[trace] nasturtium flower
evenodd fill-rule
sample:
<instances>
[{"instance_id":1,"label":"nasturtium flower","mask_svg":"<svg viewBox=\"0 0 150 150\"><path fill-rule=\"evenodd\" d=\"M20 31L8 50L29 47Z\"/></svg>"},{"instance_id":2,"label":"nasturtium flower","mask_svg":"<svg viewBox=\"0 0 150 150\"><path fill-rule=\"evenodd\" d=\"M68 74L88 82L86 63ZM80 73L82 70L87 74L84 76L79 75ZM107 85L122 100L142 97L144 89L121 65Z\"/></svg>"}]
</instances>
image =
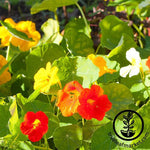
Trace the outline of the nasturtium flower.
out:
<instances>
[{"instance_id":1,"label":"nasturtium flower","mask_svg":"<svg viewBox=\"0 0 150 150\"><path fill-rule=\"evenodd\" d=\"M9 81L10 79L11 81L11 75L8 71L8 68L6 68L4 72L0 75L0 85L1 85ZM0 71L2 67L7 64L7 62L5 58L1 55L0 56Z\"/></svg>"},{"instance_id":2,"label":"nasturtium flower","mask_svg":"<svg viewBox=\"0 0 150 150\"><path fill-rule=\"evenodd\" d=\"M121 68L120 71L120 76L125 77L129 74L129 77L131 77L135 75L138 75L140 71L141 70L142 70L141 60L139 52L134 49L136 48L130 48L126 53L126 59L132 64Z\"/></svg>"},{"instance_id":3,"label":"nasturtium flower","mask_svg":"<svg viewBox=\"0 0 150 150\"><path fill-rule=\"evenodd\" d=\"M10 18L8 18L3 21L6 22L10 24L11 26L17 30L22 32L25 33L28 37L33 39L33 41L27 41L19 38L11 34L5 27L1 26L0 29L0 35L1 43L1 47L8 46L9 44L10 43L15 46L20 48L21 51L28 51L31 47L36 46L39 41L41 37L40 33L37 31L36 30L35 23L34 23L31 21L21 21L17 23L16 23Z\"/></svg>"},{"instance_id":4,"label":"nasturtium flower","mask_svg":"<svg viewBox=\"0 0 150 150\"><path fill-rule=\"evenodd\" d=\"M146 64L149 68L150 70L150 57L149 55L147 62L146 60Z\"/></svg>"},{"instance_id":5,"label":"nasturtium flower","mask_svg":"<svg viewBox=\"0 0 150 150\"><path fill-rule=\"evenodd\" d=\"M107 96L102 93L104 92L103 90L100 86L96 85L92 85L91 88L91 89L86 88L82 90L82 91L79 97L79 101L80 105L79 105L77 110L80 115L85 119L89 120L93 118L94 118L100 121L101 120L104 118L106 112L110 110L112 106L112 104L109 100Z\"/></svg>"},{"instance_id":6,"label":"nasturtium flower","mask_svg":"<svg viewBox=\"0 0 150 150\"><path fill-rule=\"evenodd\" d=\"M34 89L36 90L40 89L40 92L43 93L48 94L52 85L59 84L60 88L61 87L61 83L57 75L58 69L56 66L52 67L51 68L51 64L49 61L46 65L46 69L44 68L40 68L36 74L34 76L34 81L35 79L34 85Z\"/></svg>"},{"instance_id":7,"label":"nasturtium flower","mask_svg":"<svg viewBox=\"0 0 150 150\"><path fill-rule=\"evenodd\" d=\"M20 129L23 134L28 135L29 140L33 142L36 142L42 139L43 135L48 131L48 118L46 114L44 112L40 111L39 111L35 113L30 111L26 113L24 118L24 122L21 123L20 128Z\"/></svg>"},{"instance_id":8,"label":"nasturtium flower","mask_svg":"<svg viewBox=\"0 0 150 150\"><path fill-rule=\"evenodd\" d=\"M67 117L73 115L75 113L77 113L77 108L79 105L79 100L78 98L80 94L83 89L82 85L81 85L76 81L72 81L68 83L67 83L63 89L64 90L59 90L58 95L58 100L56 104L59 108L61 111L63 116Z\"/></svg>"},{"instance_id":9,"label":"nasturtium flower","mask_svg":"<svg viewBox=\"0 0 150 150\"><path fill-rule=\"evenodd\" d=\"M107 67L105 59L103 57L99 56L96 57L94 54L90 54L89 56L88 54L88 59L90 59L93 63L95 65L100 69L99 73L99 77L105 74L106 73L110 73L111 74L115 72L116 72L116 70L110 69Z\"/></svg>"}]
</instances>

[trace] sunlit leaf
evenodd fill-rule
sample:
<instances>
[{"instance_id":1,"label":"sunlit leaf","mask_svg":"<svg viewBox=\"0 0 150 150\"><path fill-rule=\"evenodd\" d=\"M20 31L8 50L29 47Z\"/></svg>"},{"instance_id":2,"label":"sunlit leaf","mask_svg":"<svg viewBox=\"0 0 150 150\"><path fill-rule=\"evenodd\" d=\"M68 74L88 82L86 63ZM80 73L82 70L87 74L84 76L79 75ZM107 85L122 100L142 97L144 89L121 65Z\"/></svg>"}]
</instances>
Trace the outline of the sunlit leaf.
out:
<instances>
[{"instance_id":1,"label":"sunlit leaf","mask_svg":"<svg viewBox=\"0 0 150 150\"><path fill-rule=\"evenodd\" d=\"M40 3L36 3L36 4L32 6L31 10L31 14L35 14L41 11L46 10L53 11L57 11L55 10L59 7L71 5L75 4L78 0L54 0L56 1L52 0L44 0Z\"/></svg>"},{"instance_id":2,"label":"sunlit leaf","mask_svg":"<svg viewBox=\"0 0 150 150\"><path fill-rule=\"evenodd\" d=\"M133 33L132 29L128 26L126 22L124 22L115 16L111 15L107 16L100 22L100 27L102 35L101 42L102 46L107 48L111 50L115 48L118 44L123 34L124 33L128 35L132 40L133 38Z\"/></svg>"}]
</instances>

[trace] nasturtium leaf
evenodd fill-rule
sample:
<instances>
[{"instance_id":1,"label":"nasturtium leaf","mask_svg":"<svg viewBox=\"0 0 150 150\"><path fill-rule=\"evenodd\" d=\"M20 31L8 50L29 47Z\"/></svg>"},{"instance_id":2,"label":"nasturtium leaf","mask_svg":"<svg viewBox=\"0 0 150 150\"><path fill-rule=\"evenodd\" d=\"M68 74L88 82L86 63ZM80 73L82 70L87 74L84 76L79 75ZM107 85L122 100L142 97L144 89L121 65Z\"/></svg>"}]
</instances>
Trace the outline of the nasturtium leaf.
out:
<instances>
[{"instance_id":1,"label":"nasturtium leaf","mask_svg":"<svg viewBox=\"0 0 150 150\"><path fill-rule=\"evenodd\" d=\"M69 28L65 31L64 36L64 37L66 41L66 46L69 52L75 56L86 56L92 53L94 53L93 44L92 38L91 40L86 34L82 32L78 32L74 29L73 28Z\"/></svg>"},{"instance_id":2,"label":"nasturtium leaf","mask_svg":"<svg viewBox=\"0 0 150 150\"><path fill-rule=\"evenodd\" d=\"M129 65L129 62L126 58L126 51L133 47L137 47L135 42L134 41L130 36L126 34L122 34L121 38L117 46L109 53L108 58L110 58L110 60L114 60L118 62L120 65L121 66Z\"/></svg>"},{"instance_id":3,"label":"nasturtium leaf","mask_svg":"<svg viewBox=\"0 0 150 150\"><path fill-rule=\"evenodd\" d=\"M136 143L140 141L139 148L141 144L142 147L142 140L145 141L143 140L144 138L146 143L146 140L150 140L148 138L150 137L149 132L150 134L150 116L149 118L150 110L150 101L147 102L147 103L137 110L137 111L142 118L144 123L143 130L143 131L140 136L133 141L132 142L132 143ZM140 122L138 122L134 124L134 129L136 129L136 132L140 131L142 127L141 125L140 127ZM133 119L136 121L138 118L136 115Z\"/></svg>"},{"instance_id":4,"label":"nasturtium leaf","mask_svg":"<svg viewBox=\"0 0 150 150\"><path fill-rule=\"evenodd\" d=\"M106 125L99 128L95 131L92 137L91 148L91 150L100 150L109 149L107 150L111 149L114 149L117 145L113 142L111 138L113 137L111 136L115 137L115 135L113 131L113 125L111 121L110 123L106 124Z\"/></svg>"},{"instance_id":5,"label":"nasturtium leaf","mask_svg":"<svg viewBox=\"0 0 150 150\"><path fill-rule=\"evenodd\" d=\"M18 54L11 64L9 66L10 71L14 74L14 73L17 74L26 74L26 68L25 57L30 53L28 52L20 52L22 53L18 53Z\"/></svg>"},{"instance_id":6,"label":"nasturtium leaf","mask_svg":"<svg viewBox=\"0 0 150 150\"><path fill-rule=\"evenodd\" d=\"M51 64L54 60L59 58L60 57L65 56L64 49L60 46L56 44L52 43L48 43L50 44L45 44L41 46L40 46L35 49L27 56L26 63L26 69L28 70L26 70L29 77L33 77L38 70L42 67L45 68L47 63L47 62L51 62Z\"/></svg>"},{"instance_id":7,"label":"nasturtium leaf","mask_svg":"<svg viewBox=\"0 0 150 150\"><path fill-rule=\"evenodd\" d=\"M83 127L83 140L86 140L91 141L91 138L95 131L99 128L107 124L110 120L105 117L104 117L102 121L98 121L97 119L93 119L89 120L86 121L84 126Z\"/></svg>"},{"instance_id":8,"label":"nasturtium leaf","mask_svg":"<svg viewBox=\"0 0 150 150\"><path fill-rule=\"evenodd\" d=\"M24 141L26 142L22 141L19 141L16 147L16 150L35 150L34 145L29 141Z\"/></svg>"},{"instance_id":9,"label":"nasturtium leaf","mask_svg":"<svg viewBox=\"0 0 150 150\"><path fill-rule=\"evenodd\" d=\"M78 57L77 62L77 70L76 75L83 78L83 81L82 86L85 88L89 88L90 85L98 79L99 75L99 68L92 63L91 60L88 59L84 57Z\"/></svg>"},{"instance_id":10,"label":"nasturtium leaf","mask_svg":"<svg viewBox=\"0 0 150 150\"><path fill-rule=\"evenodd\" d=\"M28 97L29 95L33 90L33 81L29 78L23 75L23 74L19 74L21 75L18 75L14 81L12 82L11 87L11 91L12 95L16 95L17 93L21 93L24 97Z\"/></svg>"},{"instance_id":11,"label":"nasturtium leaf","mask_svg":"<svg viewBox=\"0 0 150 150\"><path fill-rule=\"evenodd\" d=\"M128 106L133 103L133 98L132 94L129 89L129 88L122 84L116 83L109 83L111 84L102 85L103 91L104 89L104 94L106 94L107 95L109 100L110 100L112 104L112 108L107 112L107 115L111 117L112 118L116 116L117 114L118 113L123 110L128 109Z\"/></svg>"},{"instance_id":12,"label":"nasturtium leaf","mask_svg":"<svg viewBox=\"0 0 150 150\"><path fill-rule=\"evenodd\" d=\"M89 88L90 84L91 84L97 80L99 75L99 68L94 65L91 60L87 59L88 58L77 56L79 57L63 57L57 60L53 63L53 65L58 67L58 72L57 74L59 78L60 79L63 86L69 82L75 80L79 82L85 88Z\"/></svg>"},{"instance_id":13,"label":"nasturtium leaf","mask_svg":"<svg viewBox=\"0 0 150 150\"><path fill-rule=\"evenodd\" d=\"M26 103L23 107L23 109L25 113L29 111L32 111L34 112L41 111L49 113L47 112L53 112L53 109L50 103L40 102L42 101L36 100L35 101Z\"/></svg>"},{"instance_id":14,"label":"nasturtium leaf","mask_svg":"<svg viewBox=\"0 0 150 150\"><path fill-rule=\"evenodd\" d=\"M9 107L6 103L5 105L0 105L0 137L2 137L10 133L9 129L8 128L8 122L11 116L9 111Z\"/></svg>"},{"instance_id":15,"label":"nasturtium leaf","mask_svg":"<svg viewBox=\"0 0 150 150\"><path fill-rule=\"evenodd\" d=\"M27 137L23 134L22 133L20 129L20 125L22 121L23 123L23 117L21 117L19 118L18 108L16 100L14 100L9 109L11 116L10 121L9 119L10 124L9 122L9 127L12 137L15 138L17 137L17 140L23 141L27 140Z\"/></svg>"},{"instance_id":16,"label":"nasturtium leaf","mask_svg":"<svg viewBox=\"0 0 150 150\"><path fill-rule=\"evenodd\" d=\"M91 34L91 29L89 25L87 27L86 25L83 19L84 18L75 18L75 19L69 22L65 27L65 32L67 32L67 30L72 29L70 30L75 30L76 32L80 32L84 33L90 38L91 37L90 32Z\"/></svg>"},{"instance_id":17,"label":"nasturtium leaf","mask_svg":"<svg viewBox=\"0 0 150 150\"><path fill-rule=\"evenodd\" d=\"M24 32L19 31L14 28L12 28L10 24L5 22L1 20L0 21L0 22L12 35L23 40L28 41L33 41L33 39L28 37Z\"/></svg>"},{"instance_id":18,"label":"nasturtium leaf","mask_svg":"<svg viewBox=\"0 0 150 150\"><path fill-rule=\"evenodd\" d=\"M32 6L31 10L31 14L35 14L41 11L45 10L54 11L52 12L56 11L57 8L60 7L71 5L75 4L75 2L76 4L78 0L54 0L56 1L52 0L44 0L40 3L36 3L36 4Z\"/></svg>"},{"instance_id":19,"label":"nasturtium leaf","mask_svg":"<svg viewBox=\"0 0 150 150\"><path fill-rule=\"evenodd\" d=\"M40 42L45 43L54 43L58 44L60 43L62 39L62 35L60 34L58 21L57 21L53 19L48 19L41 27L42 31L44 32L44 36L42 38Z\"/></svg>"},{"instance_id":20,"label":"nasturtium leaf","mask_svg":"<svg viewBox=\"0 0 150 150\"><path fill-rule=\"evenodd\" d=\"M49 119L48 124L48 130L46 134L47 138L49 138L54 134L52 133L56 130L55 129L59 127L59 120L57 116L52 113L48 112L48 114L46 111L46 115L47 115Z\"/></svg>"},{"instance_id":21,"label":"nasturtium leaf","mask_svg":"<svg viewBox=\"0 0 150 150\"><path fill-rule=\"evenodd\" d=\"M57 149L62 150L75 150L81 146L82 140L82 130L79 126L75 125L70 125L68 126L60 127L55 130L53 135L54 139L54 142Z\"/></svg>"},{"instance_id":22,"label":"nasturtium leaf","mask_svg":"<svg viewBox=\"0 0 150 150\"><path fill-rule=\"evenodd\" d=\"M115 16L111 15L107 16L100 22L100 27L102 35L101 42L102 46L107 48L111 50L115 48L118 44L118 41L119 43L121 36L122 38L123 33L127 34L132 40L133 38L133 33L132 29L128 26L126 22L124 22Z\"/></svg>"}]
</instances>

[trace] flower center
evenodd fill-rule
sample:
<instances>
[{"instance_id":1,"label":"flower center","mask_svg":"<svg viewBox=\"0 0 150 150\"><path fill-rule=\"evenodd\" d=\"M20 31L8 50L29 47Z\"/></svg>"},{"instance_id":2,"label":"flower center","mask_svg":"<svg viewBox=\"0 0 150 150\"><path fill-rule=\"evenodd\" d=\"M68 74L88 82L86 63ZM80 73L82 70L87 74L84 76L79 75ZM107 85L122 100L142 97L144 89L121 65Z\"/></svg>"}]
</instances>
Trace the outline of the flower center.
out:
<instances>
[{"instance_id":1,"label":"flower center","mask_svg":"<svg viewBox=\"0 0 150 150\"><path fill-rule=\"evenodd\" d=\"M132 58L132 61L131 63L134 67L136 64L136 59L134 58Z\"/></svg>"},{"instance_id":2,"label":"flower center","mask_svg":"<svg viewBox=\"0 0 150 150\"><path fill-rule=\"evenodd\" d=\"M33 129L37 129L35 128L38 127L41 123L39 119L37 119L32 123L33 125Z\"/></svg>"},{"instance_id":3,"label":"flower center","mask_svg":"<svg viewBox=\"0 0 150 150\"><path fill-rule=\"evenodd\" d=\"M95 101L96 100L90 99L88 99L87 102L88 103L91 105L93 105Z\"/></svg>"}]
</instances>

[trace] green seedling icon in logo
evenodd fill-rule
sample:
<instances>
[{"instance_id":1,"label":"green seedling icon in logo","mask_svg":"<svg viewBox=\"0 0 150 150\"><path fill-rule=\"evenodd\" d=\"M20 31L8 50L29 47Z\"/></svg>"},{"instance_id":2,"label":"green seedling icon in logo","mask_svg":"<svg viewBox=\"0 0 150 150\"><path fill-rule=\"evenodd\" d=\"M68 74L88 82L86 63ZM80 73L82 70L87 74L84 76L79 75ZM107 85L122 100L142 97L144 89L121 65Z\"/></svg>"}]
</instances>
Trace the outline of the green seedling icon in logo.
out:
<instances>
[{"instance_id":1,"label":"green seedling icon in logo","mask_svg":"<svg viewBox=\"0 0 150 150\"><path fill-rule=\"evenodd\" d=\"M123 118L124 127L122 127L126 130L120 130L122 135L125 137L130 137L134 136L135 132L135 130L131 130L135 127L132 125L134 124L134 120L132 119L133 117L133 113L129 111L127 115L123 115L124 120Z\"/></svg>"}]
</instances>

